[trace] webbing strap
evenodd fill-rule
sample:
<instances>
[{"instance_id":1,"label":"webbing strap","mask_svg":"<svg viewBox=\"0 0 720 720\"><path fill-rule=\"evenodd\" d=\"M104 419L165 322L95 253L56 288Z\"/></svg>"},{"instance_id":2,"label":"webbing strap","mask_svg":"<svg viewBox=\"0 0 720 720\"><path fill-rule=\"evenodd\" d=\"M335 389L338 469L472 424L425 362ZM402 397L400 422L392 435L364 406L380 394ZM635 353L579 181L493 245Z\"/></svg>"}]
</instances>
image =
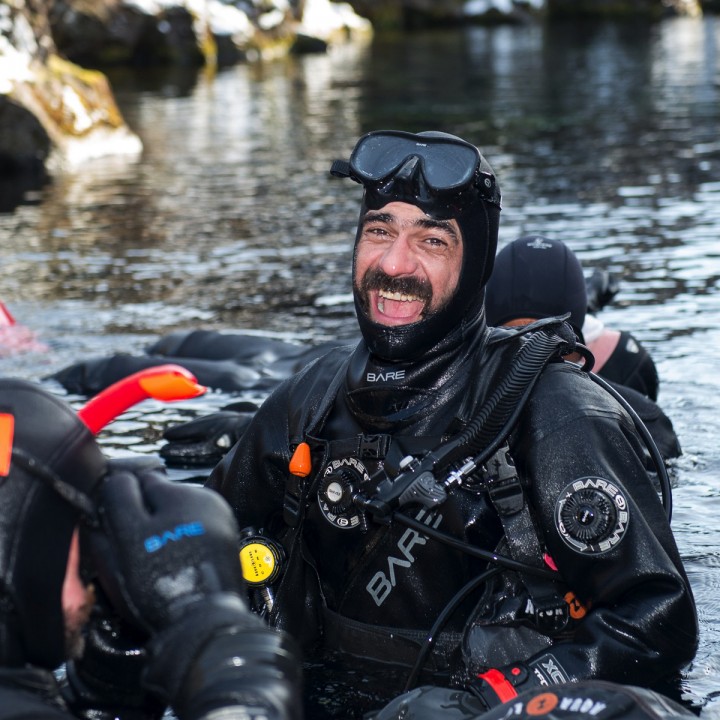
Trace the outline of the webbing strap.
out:
<instances>
[{"instance_id":1,"label":"webbing strap","mask_svg":"<svg viewBox=\"0 0 720 720\"><path fill-rule=\"evenodd\" d=\"M300 409L299 415L289 418L290 430L290 452L292 455L298 443L306 441L314 451L323 450L323 460L327 455L327 442L306 435L323 423L333 404L346 374L350 358L347 358L338 368L330 382L325 388L319 403L310 417L312 404L309 397L306 404ZM283 503L283 518L286 524L293 528L297 528L300 523L311 480L318 474L313 472L307 477L300 477L288 472Z\"/></svg>"},{"instance_id":2,"label":"webbing strap","mask_svg":"<svg viewBox=\"0 0 720 720\"><path fill-rule=\"evenodd\" d=\"M510 555L512 559L534 567L543 567L544 561L537 528L533 520L526 498L526 494L516 470L507 442L505 442L485 466L485 482L490 499L501 521ZM562 630L567 624L569 617L568 607L553 581L536 575L520 571L519 573L532 601L535 621L539 628L550 633Z\"/></svg>"}]
</instances>

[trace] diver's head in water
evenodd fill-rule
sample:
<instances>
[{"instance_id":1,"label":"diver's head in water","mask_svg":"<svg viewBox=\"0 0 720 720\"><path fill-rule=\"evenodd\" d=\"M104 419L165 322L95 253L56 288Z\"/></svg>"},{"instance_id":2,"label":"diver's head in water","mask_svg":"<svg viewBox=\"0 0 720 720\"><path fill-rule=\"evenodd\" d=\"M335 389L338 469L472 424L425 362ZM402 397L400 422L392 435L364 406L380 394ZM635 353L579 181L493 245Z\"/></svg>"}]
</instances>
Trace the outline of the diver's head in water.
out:
<instances>
[{"instance_id":1,"label":"diver's head in water","mask_svg":"<svg viewBox=\"0 0 720 720\"><path fill-rule=\"evenodd\" d=\"M0 666L20 667L29 664L54 670L76 647L81 624L91 602L78 576L77 526L82 516L94 512L90 495L105 471L105 460L93 436L69 405L33 383L12 379L0 379Z\"/></svg>"},{"instance_id":2,"label":"diver's head in water","mask_svg":"<svg viewBox=\"0 0 720 720\"><path fill-rule=\"evenodd\" d=\"M570 313L569 322L579 339L583 341L582 329L586 315L587 293L583 270L579 260L572 250L562 242L537 235L527 235L518 238L504 247L497 255L494 270L486 289L486 316L490 325L524 324L533 320Z\"/></svg>"},{"instance_id":3,"label":"diver's head in water","mask_svg":"<svg viewBox=\"0 0 720 720\"><path fill-rule=\"evenodd\" d=\"M437 132L414 134L397 131L371 132L359 139L348 162L335 162L331 172L337 176L350 177L364 186L364 192L354 252L353 281L355 304L361 331L370 352L386 360L412 360L420 357L447 336L475 324L483 315L483 289L491 272L497 244L500 195L492 169L476 147L455 136Z\"/></svg>"}]
</instances>

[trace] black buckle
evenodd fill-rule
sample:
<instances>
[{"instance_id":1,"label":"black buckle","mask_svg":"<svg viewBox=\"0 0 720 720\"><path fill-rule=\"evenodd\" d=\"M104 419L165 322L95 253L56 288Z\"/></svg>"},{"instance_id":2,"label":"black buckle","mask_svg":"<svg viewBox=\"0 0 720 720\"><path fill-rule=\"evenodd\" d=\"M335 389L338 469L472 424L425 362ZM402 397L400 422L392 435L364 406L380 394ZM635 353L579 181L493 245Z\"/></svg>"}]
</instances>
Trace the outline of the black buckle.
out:
<instances>
[{"instance_id":1,"label":"black buckle","mask_svg":"<svg viewBox=\"0 0 720 720\"><path fill-rule=\"evenodd\" d=\"M560 632L566 628L570 618L568 605L564 600L556 596L547 598L545 602L541 599L538 601L533 597L531 601L533 605L535 625L542 631L551 634L555 634Z\"/></svg>"},{"instance_id":2,"label":"black buckle","mask_svg":"<svg viewBox=\"0 0 720 720\"><path fill-rule=\"evenodd\" d=\"M512 515L522 510L524 503L524 493L519 481L500 486L490 486L489 491L490 498L498 513L505 516Z\"/></svg>"},{"instance_id":3,"label":"black buckle","mask_svg":"<svg viewBox=\"0 0 720 720\"><path fill-rule=\"evenodd\" d=\"M361 459L384 459L387 453L390 443L390 435L360 435L358 441L357 455Z\"/></svg>"},{"instance_id":4,"label":"black buckle","mask_svg":"<svg viewBox=\"0 0 720 720\"><path fill-rule=\"evenodd\" d=\"M492 502L499 513L506 516L514 514L522 510L524 503L524 493L513 461L505 444L487 463L486 470L488 481L488 491Z\"/></svg>"}]
</instances>

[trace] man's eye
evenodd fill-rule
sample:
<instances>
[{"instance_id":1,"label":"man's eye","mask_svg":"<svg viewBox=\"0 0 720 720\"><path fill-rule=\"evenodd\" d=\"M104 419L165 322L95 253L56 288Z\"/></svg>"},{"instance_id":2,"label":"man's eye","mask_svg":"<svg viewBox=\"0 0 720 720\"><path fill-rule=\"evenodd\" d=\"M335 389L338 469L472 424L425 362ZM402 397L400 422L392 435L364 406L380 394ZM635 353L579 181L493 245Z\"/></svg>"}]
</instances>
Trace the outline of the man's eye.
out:
<instances>
[{"instance_id":1,"label":"man's eye","mask_svg":"<svg viewBox=\"0 0 720 720\"><path fill-rule=\"evenodd\" d=\"M437 237L427 237L425 242L433 246L442 247L448 244L444 239Z\"/></svg>"}]
</instances>

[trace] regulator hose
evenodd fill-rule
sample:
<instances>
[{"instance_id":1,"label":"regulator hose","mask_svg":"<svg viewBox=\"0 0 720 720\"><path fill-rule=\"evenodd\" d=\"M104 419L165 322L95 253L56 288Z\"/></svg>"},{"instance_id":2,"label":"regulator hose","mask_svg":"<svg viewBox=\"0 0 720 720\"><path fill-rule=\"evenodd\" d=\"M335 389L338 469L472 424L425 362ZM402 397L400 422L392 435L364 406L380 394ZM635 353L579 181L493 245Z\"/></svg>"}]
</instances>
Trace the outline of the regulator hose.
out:
<instances>
[{"instance_id":1,"label":"regulator hose","mask_svg":"<svg viewBox=\"0 0 720 720\"><path fill-rule=\"evenodd\" d=\"M430 652L434 646L440 633L452 614L463 601L482 584L483 584L494 575L500 572L501 568L496 567L485 571L465 584L451 599L443 609L430 629L406 682L403 692L407 692L413 688Z\"/></svg>"},{"instance_id":2,"label":"regulator hose","mask_svg":"<svg viewBox=\"0 0 720 720\"><path fill-rule=\"evenodd\" d=\"M453 440L437 451L438 465L445 467L477 453L482 453L474 460L478 465L491 456L503 441L506 434L505 430L513 426L544 367L555 355L559 357L574 349L574 342L553 330L541 328L531 333L517 354L508 371L491 396L464 430Z\"/></svg>"},{"instance_id":3,"label":"regulator hose","mask_svg":"<svg viewBox=\"0 0 720 720\"><path fill-rule=\"evenodd\" d=\"M421 535L426 535L463 552L471 556L505 568L551 580L559 580L559 574L555 571L531 565L491 551L484 550L434 528L412 517L396 511L392 515L392 520L418 531Z\"/></svg>"}]
</instances>

